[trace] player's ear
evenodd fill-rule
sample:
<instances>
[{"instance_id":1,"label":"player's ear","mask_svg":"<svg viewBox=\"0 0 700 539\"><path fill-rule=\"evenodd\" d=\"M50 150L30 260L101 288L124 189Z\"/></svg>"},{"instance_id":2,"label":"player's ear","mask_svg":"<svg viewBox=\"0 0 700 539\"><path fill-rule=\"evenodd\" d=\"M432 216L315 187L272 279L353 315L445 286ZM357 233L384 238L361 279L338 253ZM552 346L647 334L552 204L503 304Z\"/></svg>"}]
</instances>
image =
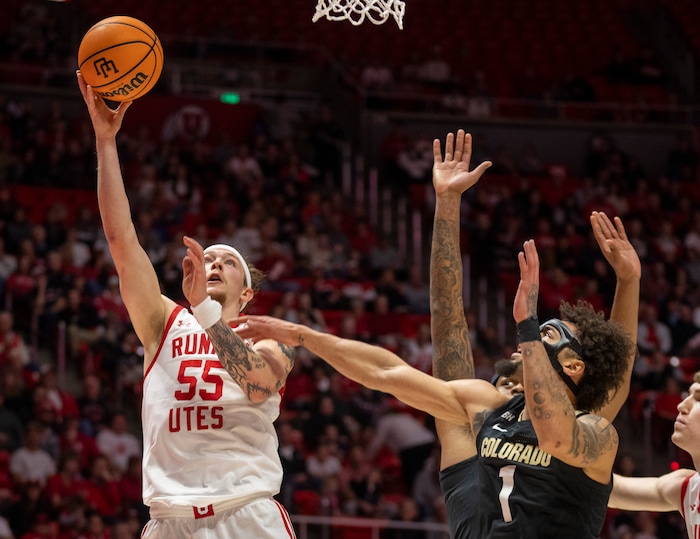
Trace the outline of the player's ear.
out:
<instances>
[{"instance_id":1,"label":"player's ear","mask_svg":"<svg viewBox=\"0 0 700 539\"><path fill-rule=\"evenodd\" d=\"M567 358L562 362L562 366L565 374L572 378L576 381L576 379L581 377L585 370L585 364L582 359L576 358Z\"/></svg>"},{"instance_id":2,"label":"player's ear","mask_svg":"<svg viewBox=\"0 0 700 539\"><path fill-rule=\"evenodd\" d=\"M248 287L246 287L242 292L241 297L241 301L242 303L246 303L250 302L253 298L254 296L254 292L252 288Z\"/></svg>"}]
</instances>

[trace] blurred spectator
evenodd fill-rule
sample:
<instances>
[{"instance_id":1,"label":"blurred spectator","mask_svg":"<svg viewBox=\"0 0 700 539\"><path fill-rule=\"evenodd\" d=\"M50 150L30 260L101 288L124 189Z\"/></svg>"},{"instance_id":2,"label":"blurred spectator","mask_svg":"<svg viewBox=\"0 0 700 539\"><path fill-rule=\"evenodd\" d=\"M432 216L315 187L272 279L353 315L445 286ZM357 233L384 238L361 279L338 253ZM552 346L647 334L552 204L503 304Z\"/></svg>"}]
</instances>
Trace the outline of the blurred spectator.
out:
<instances>
[{"instance_id":1,"label":"blurred spectator","mask_svg":"<svg viewBox=\"0 0 700 539\"><path fill-rule=\"evenodd\" d=\"M422 271L419 265L413 265L408 268L408 275L405 283L403 289L407 304L408 312L414 314L429 314L430 300L430 292L428 283L425 282Z\"/></svg>"},{"instance_id":2,"label":"blurred spectator","mask_svg":"<svg viewBox=\"0 0 700 539\"><path fill-rule=\"evenodd\" d=\"M0 451L8 451L12 452L19 448L23 440L24 426L18 415L12 410L5 406L5 397L3 391L0 389Z\"/></svg>"},{"instance_id":3,"label":"blurred spectator","mask_svg":"<svg viewBox=\"0 0 700 539\"><path fill-rule=\"evenodd\" d=\"M16 486L17 497L13 502L8 512L10 526L18 539L57 539L49 535L31 535L32 532L36 532L37 528L45 532L47 528L51 530L51 523L49 518L50 508L48 501L43 494L42 484L37 480L31 480Z\"/></svg>"},{"instance_id":4,"label":"blurred spectator","mask_svg":"<svg viewBox=\"0 0 700 539\"><path fill-rule=\"evenodd\" d=\"M78 360L82 354L84 355L87 349L97 341L100 336L100 319L95 305L91 298L83 296L83 292L78 287L73 287L68 292L66 297L59 302L56 317L58 321L64 323L67 330L67 350L69 358L73 361Z\"/></svg>"},{"instance_id":5,"label":"blurred spectator","mask_svg":"<svg viewBox=\"0 0 700 539\"><path fill-rule=\"evenodd\" d=\"M652 414L652 443L657 450L664 450L669 451L674 447L670 442L671 433L673 433L674 423L678 416L678 405L683 399L682 393L683 389L679 381L673 375L667 375L664 379L661 387L654 400L654 406Z\"/></svg>"},{"instance_id":6,"label":"blurred spectator","mask_svg":"<svg viewBox=\"0 0 700 539\"><path fill-rule=\"evenodd\" d=\"M419 505L416 500L409 496L405 496L400 502L398 512L391 520L406 523L415 523L423 521L423 516ZM387 528L381 534L381 539L426 539L426 532L422 530Z\"/></svg>"},{"instance_id":7,"label":"blurred spectator","mask_svg":"<svg viewBox=\"0 0 700 539\"><path fill-rule=\"evenodd\" d=\"M10 459L9 469L13 479L13 483L19 486L34 481L38 482L39 486L43 488L49 476L53 475L56 471L56 466L52 457L45 451L40 448L42 430L42 426L38 423L34 421L27 424L24 444L13 452Z\"/></svg>"},{"instance_id":8,"label":"blurred spectator","mask_svg":"<svg viewBox=\"0 0 700 539\"><path fill-rule=\"evenodd\" d=\"M39 380L39 386L45 389L46 398L56 412L56 421L60 424L68 417L79 417L80 413L76 398L69 392L59 387L55 367L51 366L46 366L42 371Z\"/></svg>"},{"instance_id":9,"label":"blurred spectator","mask_svg":"<svg viewBox=\"0 0 700 539\"><path fill-rule=\"evenodd\" d=\"M225 172L231 174L239 185L244 186L248 186L257 183L263 183L264 177L260 164L251 151L250 145L246 144L241 144L238 149L237 153L225 164Z\"/></svg>"},{"instance_id":10,"label":"blurred spectator","mask_svg":"<svg viewBox=\"0 0 700 539\"><path fill-rule=\"evenodd\" d=\"M105 520L102 515L95 511L89 511L86 516L86 527L78 534L77 539L111 539L111 533L109 529L105 524Z\"/></svg>"},{"instance_id":11,"label":"blurred spectator","mask_svg":"<svg viewBox=\"0 0 700 539\"><path fill-rule=\"evenodd\" d=\"M348 515L370 518L377 516L378 507L383 493L382 484L382 474L380 469L374 465L367 456L365 447L361 444L354 444L350 448L346 457L340 477L341 488L343 493L343 512Z\"/></svg>"},{"instance_id":12,"label":"blurred spectator","mask_svg":"<svg viewBox=\"0 0 700 539\"><path fill-rule=\"evenodd\" d=\"M87 435L79 431L80 424L78 416L68 416L61 426L59 440L60 455L64 455L68 453L74 453L79 457L80 470L87 471L93 458L99 454L99 450L93 437Z\"/></svg>"},{"instance_id":13,"label":"blurred spectator","mask_svg":"<svg viewBox=\"0 0 700 539\"><path fill-rule=\"evenodd\" d=\"M399 343L402 338L400 320L397 311L391 309L391 305L388 296L380 294L375 298L373 309L368 314L368 329L370 333L372 341L395 351L398 347Z\"/></svg>"},{"instance_id":14,"label":"blurred spectator","mask_svg":"<svg viewBox=\"0 0 700 539\"><path fill-rule=\"evenodd\" d=\"M107 456L117 471L120 473L126 472L130 456L141 456L141 444L139 439L135 435L128 431L127 415L123 412L117 411L112 414L109 426L99 431L96 437L96 443L102 454Z\"/></svg>"},{"instance_id":15,"label":"blurred spectator","mask_svg":"<svg viewBox=\"0 0 700 539\"><path fill-rule=\"evenodd\" d=\"M432 454L425 462L423 467L416 476L413 489L411 495L419 505L424 520L434 520L437 515L435 514L436 504L442 496L442 493L439 481L440 461L440 453L436 445Z\"/></svg>"},{"instance_id":16,"label":"blurred spectator","mask_svg":"<svg viewBox=\"0 0 700 539\"><path fill-rule=\"evenodd\" d=\"M340 459L337 454L337 447L332 443L322 440L318 444L315 449L306 459L306 468L310 476L318 480L320 485L329 477L337 477L340 473L342 469L342 464Z\"/></svg>"},{"instance_id":17,"label":"blurred spectator","mask_svg":"<svg viewBox=\"0 0 700 539\"><path fill-rule=\"evenodd\" d=\"M17 268L18 263L16 255L9 253L5 248L6 241L0 235L0 298L4 298L5 292L5 284L8 278Z\"/></svg>"},{"instance_id":18,"label":"blurred spectator","mask_svg":"<svg viewBox=\"0 0 700 539\"><path fill-rule=\"evenodd\" d=\"M30 255L24 255L18 258L18 265L16 270L10 274L5 283L6 305L10 305L14 316L14 326L16 330L22 334L25 339L28 339L31 334L31 323L37 296L39 283L36 271L36 262Z\"/></svg>"},{"instance_id":19,"label":"blurred spectator","mask_svg":"<svg viewBox=\"0 0 700 539\"><path fill-rule=\"evenodd\" d=\"M69 505L73 497L84 495L84 479L81 473L81 466L80 457L77 453L70 451L66 451L62 455L58 462L58 469L56 473L48 477L46 485L45 492L52 510L53 514L61 514Z\"/></svg>"},{"instance_id":20,"label":"blurred spectator","mask_svg":"<svg viewBox=\"0 0 700 539\"><path fill-rule=\"evenodd\" d=\"M313 488L309 483L306 460L303 450L304 443L302 432L294 427L287 421L280 421L277 425L279 444L278 452L281 460L284 473L280 493L280 502L286 507L294 507L294 493L298 490Z\"/></svg>"},{"instance_id":21,"label":"blurred spectator","mask_svg":"<svg viewBox=\"0 0 700 539\"><path fill-rule=\"evenodd\" d=\"M652 304L645 302L640 302L640 318L638 326L638 345L640 353L645 354L650 354L656 351L666 354L670 352L673 346L672 336L669 327L663 322L659 320L657 308Z\"/></svg>"},{"instance_id":22,"label":"blurred spectator","mask_svg":"<svg viewBox=\"0 0 700 539\"><path fill-rule=\"evenodd\" d=\"M5 310L0 312L0 367L7 368L13 368L21 370L28 366L30 362L29 351L23 335L15 330L15 318L12 311Z\"/></svg>"},{"instance_id":23,"label":"blurred spectator","mask_svg":"<svg viewBox=\"0 0 700 539\"><path fill-rule=\"evenodd\" d=\"M375 285L375 289L377 296L385 296L388 302L389 311L397 312L405 312L407 308L408 302L404 291L403 284L397 279L397 269L391 267L383 269L376 280Z\"/></svg>"},{"instance_id":24,"label":"blurred spectator","mask_svg":"<svg viewBox=\"0 0 700 539\"><path fill-rule=\"evenodd\" d=\"M433 345L431 339L430 326L427 322L418 324L415 336L402 339L404 354L400 356L409 364L415 368L427 373L432 373L432 365Z\"/></svg>"},{"instance_id":25,"label":"blurred spectator","mask_svg":"<svg viewBox=\"0 0 700 539\"><path fill-rule=\"evenodd\" d=\"M700 337L700 327L696 325L693 319L693 310L691 305L684 301L673 300L668 303L669 312L667 315L668 324L671 334L672 346L670 353L674 355L690 355L694 352L693 345L687 346L688 342L696 336Z\"/></svg>"},{"instance_id":26,"label":"blurred spectator","mask_svg":"<svg viewBox=\"0 0 700 539\"><path fill-rule=\"evenodd\" d=\"M122 507L122 493L119 487L119 481L120 474L110 461L109 457L105 455L97 455L93 460L90 467L89 473L85 480L84 493L85 491L85 500L89 508L97 512L98 514L112 522L120 514Z\"/></svg>"},{"instance_id":27,"label":"blurred spectator","mask_svg":"<svg viewBox=\"0 0 700 539\"><path fill-rule=\"evenodd\" d=\"M368 449L368 456L372 459L378 454L380 449L385 446L400 458L403 483L408 492L412 491L415 478L432 452L436 437L434 433L412 415L405 410L405 406L394 399L391 399L391 404L379 420L376 427L375 434Z\"/></svg>"},{"instance_id":28,"label":"blurred spectator","mask_svg":"<svg viewBox=\"0 0 700 539\"><path fill-rule=\"evenodd\" d=\"M80 428L81 432L94 438L101 429L106 423L110 409L107 404L107 399L102 390L102 383L100 379L97 375L91 373L87 373L83 376L82 383L82 390L77 399L78 406L80 411Z\"/></svg>"}]
</instances>

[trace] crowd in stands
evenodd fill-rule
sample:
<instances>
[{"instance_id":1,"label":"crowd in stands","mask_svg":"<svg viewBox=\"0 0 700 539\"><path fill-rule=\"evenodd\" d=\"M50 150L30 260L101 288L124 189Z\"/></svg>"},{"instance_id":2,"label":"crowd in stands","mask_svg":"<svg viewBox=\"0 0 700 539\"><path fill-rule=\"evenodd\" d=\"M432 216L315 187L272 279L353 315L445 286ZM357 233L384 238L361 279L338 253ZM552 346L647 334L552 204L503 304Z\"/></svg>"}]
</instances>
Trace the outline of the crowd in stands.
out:
<instances>
[{"instance_id":1,"label":"crowd in stands","mask_svg":"<svg viewBox=\"0 0 700 539\"><path fill-rule=\"evenodd\" d=\"M71 116L57 100L40 116L23 97L0 95L0 539L117 539L137 537L149 514L142 503L139 423L143 352L126 315L94 203L94 147L87 115ZM145 131L118 139L126 182L140 239L155 264L166 295L184 301L181 289L182 234L189 234L204 243L232 243L269 277L251 311L270 314L390 348L419 369L430 372L432 352L429 330L427 274L403 259L391 239L373 227L364 207L350 202L340 190L340 144L344 135L326 106L293 121L293 130L274 125L275 113L257 125L244 144L234 145L223 136L214 144L161 139ZM700 194L697 188L698 154L694 141L680 136L663 174L651 175L604 136L592 137L581 178L542 161L535 148L477 148L475 160L494 159L484 182L464 196L462 248L471 257L471 274L512 297L517 279L516 254L525 238L535 238L542 262L540 318L554 314L560 301L584 299L603 311L611 305L615 279L589 232L588 216L593 209L621 217L643 264L637 364L628 409L623 418L634 432L645 413L650 413L655 457L684 464L686 456L669 448L668 441L676 406L688 384L688 374L700 369ZM280 498L291 513L444 522L445 515L436 472L438 461L431 419L383 395L351 383L301 348L286 388L278 429L285 476ZM414 184L420 188L416 203L430 222L430 143L405 139L394 143L383 181L388 185ZM683 538L683 522L672 515L610 512L605 538ZM499 342L494 329L467 312L478 375L490 379L494 361L511 353L512 343ZM35 36L18 49L9 33L0 50L22 60L48 60L51 29L40 30L29 18L18 28ZM429 64L413 74L441 85L451 72L438 48ZM381 88L396 82L378 62L364 73L365 85ZM611 64L610 77L660 77L651 60L634 72ZM644 473L632 455L621 454L618 472ZM43 190L58 197L39 212L30 201ZM472 94L488 97L487 80L476 74ZM457 92L445 108L475 107L485 101L466 103ZM565 91L574 96L588 95L585 86L573 79ZM74 189L68 196L56 187Z\"/></svg>"}]
</instances>

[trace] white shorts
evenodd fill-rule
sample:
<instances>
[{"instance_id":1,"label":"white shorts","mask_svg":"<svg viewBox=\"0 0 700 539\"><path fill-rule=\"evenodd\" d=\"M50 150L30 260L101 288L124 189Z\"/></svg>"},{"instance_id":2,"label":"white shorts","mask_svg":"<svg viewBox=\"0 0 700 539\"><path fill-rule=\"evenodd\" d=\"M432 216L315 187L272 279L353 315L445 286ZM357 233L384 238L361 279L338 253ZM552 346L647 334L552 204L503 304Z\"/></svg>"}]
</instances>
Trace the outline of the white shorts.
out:
<instances>
[{"instance_id":1,"label":"white shorts","mask_svg":"<svg viewBox=\"0 0 700 539\"><path fill-rule=\"evenodd\" d=\"M271 498L257 500L242 506L195 518L191 516L187 517L172 517L152 518L146 525L141 534L141 539L245 539L249 538L260 539L292 539L296 538L289 515L283 506L275 500Z\"/></svg>"}]
</instances>

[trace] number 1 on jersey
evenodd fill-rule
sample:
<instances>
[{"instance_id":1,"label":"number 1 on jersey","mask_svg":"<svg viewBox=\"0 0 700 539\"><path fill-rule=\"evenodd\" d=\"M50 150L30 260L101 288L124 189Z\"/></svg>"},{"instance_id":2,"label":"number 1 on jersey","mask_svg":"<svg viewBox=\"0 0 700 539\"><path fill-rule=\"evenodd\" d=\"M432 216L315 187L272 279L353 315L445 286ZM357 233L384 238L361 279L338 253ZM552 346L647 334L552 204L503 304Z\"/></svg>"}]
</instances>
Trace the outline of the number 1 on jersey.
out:
<instances>
[{"instance_id":1,"label":"number 1 on jersey","mask_svg":"<svg viewBox=\"0 0 700 539\"><path fill-rule=\"evenodd\" d=\"M509 504L509 499L514 487L514 474L516 467L515 465L510 465L500 468L499 475L502 479L502 487L499 495L499 499L501 506L503 518L505 522L512 522L512 516Z\"/></svg>"}]
</instances>

